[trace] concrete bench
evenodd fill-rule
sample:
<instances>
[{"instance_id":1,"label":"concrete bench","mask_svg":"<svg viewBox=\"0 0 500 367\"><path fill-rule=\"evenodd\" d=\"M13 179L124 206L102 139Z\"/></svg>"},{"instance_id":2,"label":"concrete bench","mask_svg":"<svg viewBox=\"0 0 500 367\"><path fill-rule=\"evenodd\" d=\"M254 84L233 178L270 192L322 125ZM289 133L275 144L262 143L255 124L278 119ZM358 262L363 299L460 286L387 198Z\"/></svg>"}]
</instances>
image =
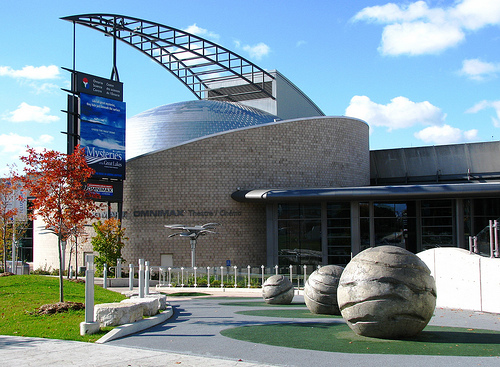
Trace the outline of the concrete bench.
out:
<instances>
[{"instance_id":1,"label":"concrete bench","mask_svg":"<svg viewBox=\"0 0 500 367\"><path fill-rule=\"evenodd\" d=\"M94 306L94 320L99 323L100 327L112 326L116 326L135 322L143 318L144 307L138 303L106 303L102 304L98 304Z\"/></svg>"},{"instance_id":2,"label":"concrete bench","mask_svg":"<svg viewBox=\"0 0 500 367\"><path fill-rule=\"evenodd\" d=\"M142 309L142 315L145 316L153 316L157 314L159 310L159 300L156 298L145 298L133 297L131 298L122 300L120 303L125 304L134 304L139 305Z\"/></svg>"}]
</instances>

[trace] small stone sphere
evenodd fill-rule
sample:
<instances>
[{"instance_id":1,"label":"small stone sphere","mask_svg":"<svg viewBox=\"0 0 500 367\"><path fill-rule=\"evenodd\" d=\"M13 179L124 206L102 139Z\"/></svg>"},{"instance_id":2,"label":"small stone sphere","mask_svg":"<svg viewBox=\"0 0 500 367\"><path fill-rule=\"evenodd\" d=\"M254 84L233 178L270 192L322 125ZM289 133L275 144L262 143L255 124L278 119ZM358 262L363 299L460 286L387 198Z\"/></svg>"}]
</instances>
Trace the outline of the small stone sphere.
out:
<instances>
[{"instance_id":1,"label":"small stone sphere","mask_svg":"<svg viewBox=\"0 0 500 367\"><path fill-rule=\"evenodd\" d=\"M327 265L315 270L307 279L304 289L304 299L307 307L311 313L318 314L340 315L337 298L337 290L340 277L344 269L343 267L335 265Z\"/></svg>"},{"instance_id":2,"label":"small stone sphere","mask_svg":"<svg viewBox=\"0 0 500 367\"><path fill-rule=\"evenodd\" d=\"M262 295L266 303L271 304L290 304L294 296L294 288L292 282L286 277L282 275L273 275L267 279L264 283L262 287Z\"/></svg>"},{"instance_id":3,"label":"small stone sphere","mask_svg":"<svg viewBox=\"0 0 500 367\"><path fill-rule=\"evenodd\" d=\"M346 267L340 278L337 294L339 307L342 316L352 330L357 334L370 337L393 339L407 338L416 335L427 325L433 314L436 302L436 288L434 279L430 274L430 270L418 256L404 249L394 246L381 246L364 250L353 258Z\"/></svg>"}]
</instances>

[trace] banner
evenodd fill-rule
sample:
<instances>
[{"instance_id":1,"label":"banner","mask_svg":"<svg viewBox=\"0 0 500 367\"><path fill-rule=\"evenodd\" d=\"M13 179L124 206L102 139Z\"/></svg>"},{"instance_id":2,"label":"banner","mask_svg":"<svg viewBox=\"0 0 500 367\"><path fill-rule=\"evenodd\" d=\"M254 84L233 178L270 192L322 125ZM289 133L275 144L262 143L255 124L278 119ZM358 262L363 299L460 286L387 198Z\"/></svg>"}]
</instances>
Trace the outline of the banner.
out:
<instances>
[{"instance_id":1,"label":"banner","mask_svg":"<svg viewBox=\"0 0 500 367\"><path fill-rule=\"evenodd\" d=\"M86 159L89 166L95 170L94 178L109 178L121 180L125 180L125 136L126 114L126 103L106 98L80 93L80 144L85 150Z\"/></svg>"}]
</instances>

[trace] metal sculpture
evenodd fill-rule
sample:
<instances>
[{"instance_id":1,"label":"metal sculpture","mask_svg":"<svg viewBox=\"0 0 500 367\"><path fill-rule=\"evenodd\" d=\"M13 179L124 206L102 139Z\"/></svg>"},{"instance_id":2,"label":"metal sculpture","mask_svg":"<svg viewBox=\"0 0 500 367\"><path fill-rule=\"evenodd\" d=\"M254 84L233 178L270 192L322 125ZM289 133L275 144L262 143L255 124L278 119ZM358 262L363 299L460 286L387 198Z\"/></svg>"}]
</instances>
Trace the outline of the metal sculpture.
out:
<instances>
[{"instance_id":1,"label":"metal sculpture","mask_svg":"<svg viewBox=\"0 0 500 367\"><path fill-rule=\"evenodd\" d=\"M195 263L196 257L195 253L196 249L196 245L198 237L209 233L216 234L218 233L214 231L220 224L218 223L205 223L207 224L192 226L188 226L181 224L177 224L165 225L166 228L173 230L180 231L167 236L170 238L178 235L181 237L187 237L190 239L191 251L191 267L195 268Z\"/></svg>"}]
</instances>

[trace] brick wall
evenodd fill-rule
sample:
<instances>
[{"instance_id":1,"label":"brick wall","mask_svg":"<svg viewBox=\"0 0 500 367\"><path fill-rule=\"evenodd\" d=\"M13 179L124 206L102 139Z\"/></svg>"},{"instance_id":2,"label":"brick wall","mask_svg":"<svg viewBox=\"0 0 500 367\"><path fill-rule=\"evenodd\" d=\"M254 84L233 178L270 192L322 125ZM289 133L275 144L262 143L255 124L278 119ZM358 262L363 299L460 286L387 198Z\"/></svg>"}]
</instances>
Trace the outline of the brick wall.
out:
<instances>
[{"instance_id":1,"label":"brick wall","mask_svg":"<svg viewBox=\"0 0 500 367\"><path fill-rule=\"evenodd\" d=\"M126 213L123 223L129 240L123 252L123 257L130 263L137 264L137 258L144 258L154 265L160 265L160 254L173 254L174 266L190 266L190 247L188 238L166 238L174 232L164 228L164 224L178 224L195 225L210 222L222 223L218 234L203 236L198 239L196 266L222 266L227 259L238 266L266 264L265 205L234 202L229 195L237 189L331 187L365 186L369 184L369 133L367 124L359 120L341 117L319 117L287 121L224 133L165 150L135 158L127 162L127 179L124 186L124 209Z\"/></svg>"}]
</instances>

